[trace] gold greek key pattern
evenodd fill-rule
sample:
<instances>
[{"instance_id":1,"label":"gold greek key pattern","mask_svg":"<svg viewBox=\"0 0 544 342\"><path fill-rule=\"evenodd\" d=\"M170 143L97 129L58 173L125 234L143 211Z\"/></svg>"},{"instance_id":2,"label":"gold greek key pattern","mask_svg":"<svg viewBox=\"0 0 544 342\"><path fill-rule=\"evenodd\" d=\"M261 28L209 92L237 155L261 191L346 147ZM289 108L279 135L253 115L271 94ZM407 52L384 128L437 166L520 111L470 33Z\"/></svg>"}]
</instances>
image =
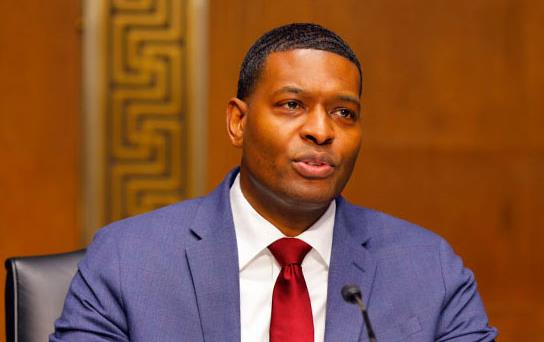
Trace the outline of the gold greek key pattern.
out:
<instances>
[{"instance_id":1,"label":"gold greek key pattern","mask_svg":"<svg viewBox=\"0 0 544 342\"><path fill-rule=\"evenodd\" d=\"M107 93L105 127L106 152L105 159L105 194L106 198L105 221L109 222L140 213L180 200L187 195L187 171L188 155L187 151L186 88L186 63L185 24L186 3L182 0L110 0L107 39Z\"/></svg>"}]
</instances>

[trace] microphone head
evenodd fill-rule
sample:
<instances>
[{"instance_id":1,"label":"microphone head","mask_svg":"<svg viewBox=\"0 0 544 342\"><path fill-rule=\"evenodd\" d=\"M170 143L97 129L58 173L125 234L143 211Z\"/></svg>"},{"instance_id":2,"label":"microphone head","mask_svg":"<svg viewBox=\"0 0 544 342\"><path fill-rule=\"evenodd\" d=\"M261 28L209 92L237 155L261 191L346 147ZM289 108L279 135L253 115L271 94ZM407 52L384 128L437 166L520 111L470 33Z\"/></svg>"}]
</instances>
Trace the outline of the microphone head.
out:
<instances>
[{"instance_id":1,"label":"microphone head","mask_svg":"<svg viewBox=\"0 0 544 342\"><path fill-rule=\"evenodd\" d=\"M362 298L362 294L360 289L357 285L353 284L348 284L342 287L341 293L343 298L346 302L355 304L357 303L357 299L361 299Z\"/></svg>"}]
</instances>

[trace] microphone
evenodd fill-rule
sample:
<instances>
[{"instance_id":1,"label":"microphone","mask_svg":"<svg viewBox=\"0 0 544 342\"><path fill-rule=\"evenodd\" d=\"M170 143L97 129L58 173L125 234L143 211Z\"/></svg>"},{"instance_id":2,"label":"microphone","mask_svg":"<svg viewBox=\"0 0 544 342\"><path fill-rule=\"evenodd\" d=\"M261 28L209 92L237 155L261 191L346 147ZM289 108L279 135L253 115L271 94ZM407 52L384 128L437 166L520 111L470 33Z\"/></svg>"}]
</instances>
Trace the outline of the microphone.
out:
<instances>
[{"instance_id":1,"label":"microphone","mask_svg":"<svg viewBox=\"0 0 544 342\"><path fill-rule=\"evenodd\" d=\"M349 303L358 305L362 313L363 319L367 332L368 337L370 342L377 342L376 338L369 319L368 313L362 299L362 294L360 289L357 285L351 284L347 284L342 288L341 293L344 300Z\"/></svg>"}]
</instances>

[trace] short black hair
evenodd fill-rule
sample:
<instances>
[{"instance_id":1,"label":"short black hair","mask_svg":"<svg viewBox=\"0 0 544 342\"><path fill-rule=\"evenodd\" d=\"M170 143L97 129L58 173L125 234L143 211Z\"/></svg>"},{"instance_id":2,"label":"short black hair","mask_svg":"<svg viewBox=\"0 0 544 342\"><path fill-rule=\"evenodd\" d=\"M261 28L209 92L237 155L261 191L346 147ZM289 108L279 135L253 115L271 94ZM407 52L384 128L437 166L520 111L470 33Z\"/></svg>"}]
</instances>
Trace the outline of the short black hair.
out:
<instances>
[{"instance_id":1,"label":"short black hair","mask_svg":"<svg viewBox=\"0 0 544 342\"><path fill-rule=\"evenodd\" d=\"M242 63L239 76L237 94L237 98L244 100L251 95L260 76L267 57L272 53L277 52L288 51L296 49L310 49L321 50L331 52L346 58L357 66L359 73L359 95L361 95L362 87L362 74L361 65L356 55L345 41L335 33L319 25L311 23L294 23L278 27L262 35L251 47L247 53Z\"/></svg>"}]
</instances>

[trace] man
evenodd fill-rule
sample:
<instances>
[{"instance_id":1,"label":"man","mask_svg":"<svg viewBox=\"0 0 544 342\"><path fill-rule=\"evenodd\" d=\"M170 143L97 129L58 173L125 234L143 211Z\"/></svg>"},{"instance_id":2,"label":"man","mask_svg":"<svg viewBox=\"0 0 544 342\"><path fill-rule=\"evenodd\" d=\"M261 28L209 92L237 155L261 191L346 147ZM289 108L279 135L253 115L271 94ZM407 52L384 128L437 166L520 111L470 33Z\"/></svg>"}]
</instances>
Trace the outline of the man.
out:
<instances>
[{"instance_id":1,"label":"man","mask_svg":"<svg viewBox=\"0 0 544 342\"><path fill-rule=\"evenodd\" d=\"M334 33L314 24L292 24L269 31L251 47L241 67L237 97L230 100L227 107L227 130L233 145L243 150L240 168L231 172L217 189L206 197L184 202L112 224L99 232L80 265L67 297L64 310L49 341L321 341L335 342L367 341L358 307L343 302L340 291L345 284L359 284L377 337L381 341L493 341L497 331L490 327L471 272L467 270L445 241L431 232L384 214L349 204L340 195L351 174L361 144L360 103L362 80L360 62L346 43Z\"/></svg>"}]
</instances>

